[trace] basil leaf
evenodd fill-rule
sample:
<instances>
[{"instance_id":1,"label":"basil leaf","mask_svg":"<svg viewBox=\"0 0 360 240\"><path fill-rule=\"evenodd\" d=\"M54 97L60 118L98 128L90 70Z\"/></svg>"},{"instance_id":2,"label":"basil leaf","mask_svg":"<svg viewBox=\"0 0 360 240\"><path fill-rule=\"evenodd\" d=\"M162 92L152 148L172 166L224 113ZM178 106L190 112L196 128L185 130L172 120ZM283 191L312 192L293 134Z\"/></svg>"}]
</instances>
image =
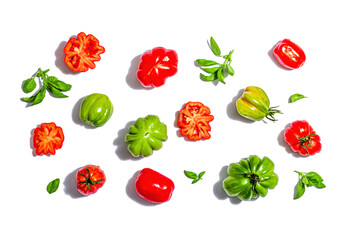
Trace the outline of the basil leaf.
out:
<instances>
[{"instance_id":1,"label":"basil leaf","mask_svg":"<svg viewBox=\"0 0 360 240\"><path fill-rule=\"evenodd\" d=\"M212 36L210 39L210 47L212 51L216 56L220 56L221 55L221 51L218 45Z\"/></svg>"},{"instance_id":2,"label":"basil leaf","mask_svg":"<svg viewBox=\"0 0 360 240\"><path fill-rule=\"evenodd\" d=\"M198 176L199 179L200 177L200 180L205 173L205 171L202 172L200 172Z\"/></svg>"},{"instance_id":3,"label":"basil leaf","mask_svg":"<svg viewBox=\"0 0 360 240\"><path fill-rule=\"evenodd\" d=\"M211 68L200 68L203 70L208 73L214 73L220 69L220 67L213 67Z\"/></svg>"},{"instance_id":4,"label":"basil leaf","mask_svg":"<svg viewBox=\"0 0 360 240\"><path fill-rule=\"evenodd\" d=\"M29 93L33 91L36 87L36 83L34 79L35 78L30 78L26 80L25 81L22 86L22 89L24 93Z\"/></svg>"},{"instance_id":5,"label":"basil leaf","mask_svg":"<svg viewBox=\"0 0 360 240\"><path fill-rule=\"evenodd\" d=\"M209 66L218 65L222 65L216 62L211 60L201 59L197 59L196 62L201 66Z\"/></svg>"},{"instance_id":6,"label":"basil leaf","mask_svg":"<svg viewBox=\"0 0 360 240\"><path fill-rule=\"evenodd\" d=\"M325 188L326 187L324 183L323 185L322 181L321 183L319 183L315 186L318 188Z\"/></svg>"},{"instance_id":7,"label":"basil leaf","mask_svg":"<svg viewBox=\"0 0 360 240\"><path fill-rule=\"evenodd\" d=\"M197 174L193 172L184 170L184 173L188 178L193 179L197 179Z\"/></svg>"},{"instance_id":8,"label":"basil leaf","mask_svg":"<svg viewBox=\"0 0 360 240\"><path fill-rule=\"evenodd\" d=\"M55 77L54 76L50 76L45 80L49 83L54 87L62 91L67 91L71 90L72 85L68 84L67 84L64 82L59 80Z\"/></svg>"},{"instance_id":9,"label":"basil leaf","mask_svg":"<svg viewBox=\"0 0 360 240\"><path fill-rule=\"evenodd\" d=\"M22 98L23 101L28 102L33 102L35 98L35 94L34 96L28 97L26 97Z\"/></svg>"},{"instance_id":10,"label":"basil leaf","mask_svg":"<svg viewBox=\"0 0 360 240\"><path fill-rule=\"evenodd\" d=\"M200 178L198 178L194 180L193 179L192 184L194 184L200 180Z\"/></svg>"},{"instance_id":11,"label":"basil leaf","mask_svg":"<svg viewBox=\"0 0 360 240\"><path fill-rule=\"evenodd\" d=\"M48 85L48 87L52 95L59 98L64 98L68 97L67 95L63 94L60 90L56 88L51 85Z\"/></svg>"},{"instance_id":12,"label":"basil leaf","mask_svg":"<svg viewBox=\"0 0 360 240\"><path fill-rule=\"evenodd\" d=\"M308 98L301 94L293 94L292 96L291 94L290 101L291 103L299 100L303 98Z\"/></svg>"},{"instance_id":13,"label":"basil leaf","mask_svg":"<svg viewBox=\"0 0 360 240\"><path fill-rule=\"evenodd\" d=\"M220 68L217 72L217 79L224 84L226 84L224 81L225 77L224 73L223 68Z\"/></svg>"},{"instance_id":14,"label":"basil leaf","mask_svg":"<svg viewBox=\"0 0 360 240\"><path fill-rule=\"evenodd\" d=\"M309 181L307 177L305 176L301 178L301 183L302 181L305 185L309 184Z\"/></svg>"},{"instance_id":15,"label":"basil leaf","mask_svg":"<svg viewBox=\"0 0 360 240\"><path fill-rule=\"evenodd\" d=\"M207 81L214 81L216 78L215 73L211 74L212 75L207 76L201 73L200 72L200 76L202 80Z\"/></svg>"},{"instance_id":16,"label":"basil leaf","mask_svg":"<svg viewBox=\"0 0 360 240\"><path fill-rule=\"evenodd\" d=\"M45 97L46 92L46 88L48 88L44 85L40 91L35 95L34 100L32 104L33 105L35 105L41 103Z\"/></svg>"},{"instance_id":17,"label":"basil leaf","mask_svg":"<svg viewBox=\"0 0 360 240\"><path fill-rule=\"evenodd\" d=\"M47 187L47 191L50 195L51 194L57 191L58 187L59 187L60 179L58 178L56 179L55 179L48 184Z\"/></svg>"},{"instance_id":18,"label":"basil leaf","mask_svg":"<svg viewBox=\"0 0 360 240\"><path fill-rule=\"evenodd\" d=\"M226 63L226 68L228 73L232 76L234 76L234 69L230 66L229 62L227 65Z\"/></svg>"},{"instance_id":19,"label":"basil leaf","mask_svg":"<svg viewBox=\"0 0 360 240\"><path fill-rule=\"evenodd\" d=\"M305 191L305 184L301 181L300 180L297 187L296 196L295 194L295 199L299 199L302 195L303 197L303 195Z\"/></svg>"}]
</instances>

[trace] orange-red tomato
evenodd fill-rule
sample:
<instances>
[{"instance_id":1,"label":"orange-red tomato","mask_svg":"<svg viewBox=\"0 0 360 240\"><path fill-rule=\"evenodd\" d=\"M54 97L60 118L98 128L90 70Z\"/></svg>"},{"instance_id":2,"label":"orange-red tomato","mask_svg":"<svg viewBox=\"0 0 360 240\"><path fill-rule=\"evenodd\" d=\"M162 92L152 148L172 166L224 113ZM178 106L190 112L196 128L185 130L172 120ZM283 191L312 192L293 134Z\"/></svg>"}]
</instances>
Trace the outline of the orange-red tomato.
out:
<instances>
[{"instance_id":1,"label":"orange-red tomato","mask_svg":"<svg viewBox=\"0 0 360 240\"><path fill-rule=\"evenodd\" d=\"M84 195L88 195L96 193L104 184L106 180L106 177L103 170L101 170L99 166L91 165L86 165L78 170L76 176L77 189L80 193Z\"/></svg>"},{"instance_id":2,"label":"orange-red tomato","mask_svg":"<svg viewBox=\"0 0 360 240\"><path fill-rule=\"evenodd\" d=\"M54 156L56 149L60 149L62 147L64 140L64 134L62 128L57 126L54 122L50 122L52 123L42 123L39 128L38 126L34 131L33 141L33 145L35 149L35 153L38 155L44 154L45 155L49 153Z\"/></svg>"}]
</instances>

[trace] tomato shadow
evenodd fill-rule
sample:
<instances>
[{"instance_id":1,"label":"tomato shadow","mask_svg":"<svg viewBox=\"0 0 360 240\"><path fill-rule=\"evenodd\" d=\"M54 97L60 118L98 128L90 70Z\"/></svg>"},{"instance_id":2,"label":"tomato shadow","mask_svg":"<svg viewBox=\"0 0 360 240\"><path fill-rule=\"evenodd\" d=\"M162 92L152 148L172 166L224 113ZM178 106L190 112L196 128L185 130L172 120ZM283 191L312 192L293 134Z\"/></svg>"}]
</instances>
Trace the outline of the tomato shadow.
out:
<instances>
[{"instance_id":1,"label":"tomato shadow","mask_svg":"<svg viewBox=\"0 0 360 240\"><path fill-rule=\"evenodd\" d=\"M248 119L242 116L237 112L236 105L237 100L241 97L244 92L244 89L241 89L235 97L234 96L232 100L227 106L227 114L230 119L239 121L245 123L250 124L255 122L253 121Z\"/></svg>"},{"instance_id":2,"label":"tomato shadow","mask_svg":"<svg viewBox=\"0 0 360 240\"><path fill-rule=\"evenodd\" d=\"M64 186L64 190L65 194L69 195L73 199L85 197L85 196L79 193L76 186L77 186L76 181L76 176L78 169L75 169L65 177L63 184Z\"/></svg>"},{"instance_id":3,"label":"tomato shadow","mask_svg":"<svg viewBox=\"0 0 360 240\"><path fill-rule=\"evenodd\" d=\"M228 175L227 171L228 167L229 166L223 166L220 171L219 176L219 180L214 184L213 188L213 192L216 198L220 200L224 200L229 199L230 202L235 205L238 204L239 204L243 201L236 197L229 197L225 192L223 189L223 185L222 185L224 180Z\"/></svg>"},{"instance_id":4,"label":"tomato shadow","mask_svg":"<svg viewBox=\"0 0 360 240\"><path fill-rule=\"evenodd\" d=\"M75 104L72 111L72 119L75 124L82 126L88 129L94 129L97 127L87 124L80 119L80 112L81 104L85 97L83 97L79 99Z\"/></svg>"},{"instance_id":5,"label":"tomato shadow","mask_svg":"<svg viewBox=\"0 0 360 240\"><path fill-rule=\"evenodd\" d=\"M80 73L81 72L75 72L73 71L65 64L64 59L65 57L64 48L68 42L64 41L60 42L60 43L55 51L55 65L61 72L65 74L69 74L76 75ZM75 36L70 36L75 38L77 37Z\"/></svg>"},{"instance_id":6,"label":"tomato shadow","mask_svg":"<svg viewBox=\"0 0 360 240\"><path fill-rule=\"evenodd\" d=\"M287 124L284 128L279 134L277 138L278 144L284 148L289 155L290 153L293 157L298 158L306 158L306 156L303 156L296 152L292 151L290 145L286 143L284 139L284 135L285 129L291 126L291 124Z\"/></svg>"},{"instance_id":7,"label":"tomato shadow","mask_svg":"<svg viewBox=\"0 0 360 240\"><path fill-rule=\"evenodd\" d=\"M126 193L130 199L131 199L141 205L146 206L155 206L160 204L161 203L156 203L150 202L144 199L138 195L135 189L135 182L137 177L141 170L135 172L133 176L129 179L127 184L126 187Z\"/></svg>"},{"instance_id":8,"label":"tomato shadow","mask_svg":"<svg viewBox=\"0 0 360 240\"><path fill-rule=\"evenodd\" d=\"M125 141L125 137L129 130L130 125L134 125L135 121L131 121L127 123L124 128L118 131L118 137L113 141L113 145L117 146L116 150L115 152L119 159L124 160L140 160L144 157L135 157L131 155L127 148L128 144Z\"/></svg>"},{"instance_id":9,"label":"tomato shadow","mask_svg":"<svg viewBox=\"0 0 360 240\"><path fill-rule=\"evenodd\" d=\"M284 70L291 71L291 69L286 68L279 63L275 57L273 51L278 43L282 41L278 41L268 52L268 55L269 57L276 66Z\"/></svg>"},{"instance_id":10,"label":"tomato shadow","mask_svg":"<svg viewBox=\"0 0 360 240\"><path fill-rule=\"evenodd\" d=\"M135 90L150 90L153 88L147 88L143 86L142 85L138 80L136 75L141 58L142 54L141 54L139 55L138 55L132 59L128 73L126 77L126 81L127 83L130 87L131 88Z\"/></svg>"}]
</instances>

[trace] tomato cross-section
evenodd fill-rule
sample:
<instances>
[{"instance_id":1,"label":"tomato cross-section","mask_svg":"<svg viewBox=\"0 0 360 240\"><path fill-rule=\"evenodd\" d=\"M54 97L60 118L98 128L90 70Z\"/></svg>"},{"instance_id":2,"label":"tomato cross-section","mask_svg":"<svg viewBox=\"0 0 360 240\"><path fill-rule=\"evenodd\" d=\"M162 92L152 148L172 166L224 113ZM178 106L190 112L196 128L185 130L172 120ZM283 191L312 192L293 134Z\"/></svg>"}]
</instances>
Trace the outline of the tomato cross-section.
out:
<instances>
[{"instance_id":1,"label":"tomato cross-section","mask_svg":"<svg viewBox=\"0 0 360 240\"><path fill-rule=\"evenodd\" d=\"M56 154L55 153L55 149L59 149L62 147L64 139L64 134L62 128L57 126L54 122L50 122L52 123L42 123L40 127L37 127L34 131L33 141L33 145L35 149L35 153L38 155L44 154L45 155L49 153L52 155Z\"/></svg>"},{"instance_id":2,"label":"tomato cross-section","mask_svg":"<svg viewBox=\"0 0 360 240\"><path fill-rule=\"evenodd\" d=\"M100 54L105 53L105 48L99 45L99 40L92 35L91 34L87 35L82 32L77 35L77 38L70 38L66 45L64 49L65 57L64 61L68 65L70 69L76 72L86 72L89 68L93 70L96 66L94 62L101 60Z\"/></svg>"},{"instance_id":3,"label":"tomato cross-section","mask_svg":"<svg viewBox=\"0 0 360 240\"><path fill-rule=\"evenodd\" d=\"M178 121L178 125L181 129L180 128L180 132L182 136L187 136L191 140L197 141L203 139L210 139L211 136L209 132L211 128L209 124L214 118L214 116L209 114L211 113L209 108L200 102L188 102L185 106L185 108L180 110L179 115Z\"/></svg>"}]
</instances>

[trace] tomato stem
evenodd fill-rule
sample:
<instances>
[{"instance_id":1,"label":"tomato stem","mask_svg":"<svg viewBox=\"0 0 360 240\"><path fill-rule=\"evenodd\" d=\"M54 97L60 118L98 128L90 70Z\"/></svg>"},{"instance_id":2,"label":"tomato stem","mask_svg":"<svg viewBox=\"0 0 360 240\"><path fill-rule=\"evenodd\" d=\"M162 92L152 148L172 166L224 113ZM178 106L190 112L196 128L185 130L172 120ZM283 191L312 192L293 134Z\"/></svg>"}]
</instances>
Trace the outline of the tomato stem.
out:
<instances>
[{"instance_id":1,"label":"tomato stem","mask_svg":"<svg viewBox=\"0 0 360 240\"><path fill-rule=\"evenodd\" d=\"M274 114L278 113L282 114L283 113L279 110L275 108L279 107L280 106L276 106L274 107L270 107L268 111L268 114L266 116L267 119L272 121L274 122L278 120L276 118L275 120Z\"/></svg>"}]
</instances>

